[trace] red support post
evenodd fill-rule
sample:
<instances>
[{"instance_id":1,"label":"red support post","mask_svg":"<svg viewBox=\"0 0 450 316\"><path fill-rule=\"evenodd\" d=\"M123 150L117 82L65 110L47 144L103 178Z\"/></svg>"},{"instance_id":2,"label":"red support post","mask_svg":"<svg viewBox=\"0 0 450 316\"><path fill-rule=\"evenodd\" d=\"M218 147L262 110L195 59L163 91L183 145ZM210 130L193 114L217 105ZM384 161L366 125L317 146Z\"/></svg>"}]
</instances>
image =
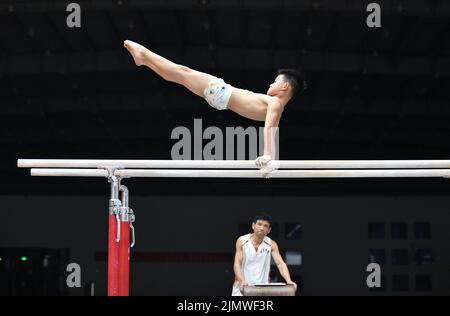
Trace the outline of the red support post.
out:
<instances>
[{"instance_id":1,"label":"red support post","mask_svg":"<svg viewBox=\"0 0 450 316\"><path fill-rule=\"evenodd\" d=\"M119 244L116 240L117 232L117 221L115 215L109 215L109 223L108 246L108 296L115 296L119 295Z\"/></svg>"},{"instance_id":2,"label":"red support post","mask_svg":"<svg viewBox=\"0 0 450 316\"><path fill-rule=\"evenodd\" d=\"M118 273L119 277L119 289L118 296L129 296L129 284L130 262L130 221L121 221L121 238L119 244L119 269Z\"/></svg>"}]
</instances>

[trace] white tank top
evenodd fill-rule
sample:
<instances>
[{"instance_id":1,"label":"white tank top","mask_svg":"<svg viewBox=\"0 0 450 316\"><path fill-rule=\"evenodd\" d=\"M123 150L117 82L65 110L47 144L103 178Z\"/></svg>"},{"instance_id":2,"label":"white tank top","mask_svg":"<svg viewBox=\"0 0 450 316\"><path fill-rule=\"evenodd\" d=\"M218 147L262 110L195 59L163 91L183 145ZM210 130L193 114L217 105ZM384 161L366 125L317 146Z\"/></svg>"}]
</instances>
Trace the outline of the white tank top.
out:
<instances>
[{"instance_id":1,"label":"white tank top","mask_svg":"<svg viewBox=\"0 0 450 316\"><path fill-rule=\"evenodd\" d=\"M265 236L262 243L256 249L253 245L250 239L250 234L248 234L240 237L242 242L243 252L242 270L245 281L250 285L257 284L265 283L265 284L269 283L269 277L271 262L271 240L269 237Z\"/></svg>"}]
</instances>

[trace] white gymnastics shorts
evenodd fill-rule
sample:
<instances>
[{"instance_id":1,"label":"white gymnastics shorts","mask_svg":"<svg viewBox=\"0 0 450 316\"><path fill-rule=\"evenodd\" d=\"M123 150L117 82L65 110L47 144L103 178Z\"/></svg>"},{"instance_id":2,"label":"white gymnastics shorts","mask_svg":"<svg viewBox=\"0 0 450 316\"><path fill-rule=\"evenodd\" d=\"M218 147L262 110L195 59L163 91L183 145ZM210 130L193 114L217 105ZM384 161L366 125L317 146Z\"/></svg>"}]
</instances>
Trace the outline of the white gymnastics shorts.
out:
<instances>
[{"instance_id":1,"label":"white gymnastics shorts","mask_svg":"<svg viewBox=\"0 0 450 316\"><path fill-rule=\"evenodd\" d=\"M209 105L216 109L220 110L224 110L228 109L228 103L231 96L232 90L232 86L225 83L223 79L219 78L215 78L209 82L207 87L203 91L205 98Z\"/></svg>"}]
</instances>

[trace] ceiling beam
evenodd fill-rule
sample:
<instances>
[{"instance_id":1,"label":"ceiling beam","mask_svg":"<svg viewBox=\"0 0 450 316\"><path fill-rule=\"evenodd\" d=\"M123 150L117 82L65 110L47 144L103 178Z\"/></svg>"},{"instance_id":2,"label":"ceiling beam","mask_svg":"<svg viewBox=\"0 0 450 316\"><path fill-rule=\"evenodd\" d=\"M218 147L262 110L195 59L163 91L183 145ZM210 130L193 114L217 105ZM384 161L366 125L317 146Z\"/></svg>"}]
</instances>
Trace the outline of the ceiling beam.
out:
<instances>
[{"instance_id":1,"label":"ceiling beam","mask_svg":"<svg viewBox=\"0 0 450 316\"><path fill-rule=\"evenodd\" d=\"M362 54L325 52L316 51L307 53L301 57L302 67L305 71L319 71L360 74L363 63L368 75L372 74L416 76L435 76L437 70L440 77L450 77L450 57L441 57L434 60L422 57L405 57L398 60L394 65L388 56L367 56ZM42 54L29 54L8 56L0 61L0 75L62 74L67 73L78 73L104 71L123 71L136 70L136 66L132 62L132 58L122 49L107 51L89 51L48 55ZM295 67L298 62L299 51L294 49L290 50L278 50L274 52L270 49L247 49L243 51L239 48L221 48L217 53L217 61L221 68L232 70L237 69L250 70L255 69L272 70L290 63ZM210 68L211 60L200 57L211 55L208 47L191 47L186 49L183 60L186 65L200 70ZM175 61L179 52L176 48L154 48L155 52ZM235 56L244 55L245 62L241 63L235 61ZM250 56L258 56L249 61ZM274 53L276 58L271 58ZM123 46L119 42L118 47Z\"/></svg>"},{"instance_id":2,"label":"ceiling beam","mask_svg":"<svg viewBox=\"0 0 450 316\"><path fill-rule=\"evenodd\" d=\"M158 111L162 113L166 111L179 115L194 111L198 112L203 107L207 112L211 109L199 98L198 102L186 100L186 95L173 95L169 98L165 98L161 95L156 95L153 91L138 94L116 93L74 96L70 95L50 96L19 98L4 98L0 99L3 106L2 117L26 115L49 115L61 113L73 113L92 112L93 116L97 112L111 113L125 109L131 112ZM365 104L364 98L349 96L342 98L342 102L337 102L340 97L328 96L305 96L295 101L294 106L288 109L293 113L302 113L321 114L342 113L346 115L363 115L369 117L376 117L382 115L405 117L440 118L448 118L450 114L450 109L447 105L449 100L432 97L421 100L412 97L404 101L405 105L403 108L396 107L396 100L388 97L373 97L369 105Z\"/></svg>"},{"instance_id":3,"label":"ceiling beam","mask_svg":"<svg viewBox=\"0 0 450 316\"><path fill-rule=\"evenodd\" d=\"M124 10L131 9L150 10L163 9L200 10L205 7L219 10L230 9L282 11L287 10L291 12L321 11L344 12L366 12L367 1L355 0L284 0L281 6L279 0L207 0L203 1L193 0L124 0L120 1L104 0L77 0L83 10ZM409 0L407 1L393 1L382 3L381 6L384 14L393 15L397 15L433 17L446 17L450 16L450 1ZM59 0L35 1L27 1L19 2L10 0L0 3L0 14L25 11L30 12L65 11L67 3Z\"/></svg>"}]
</instances>

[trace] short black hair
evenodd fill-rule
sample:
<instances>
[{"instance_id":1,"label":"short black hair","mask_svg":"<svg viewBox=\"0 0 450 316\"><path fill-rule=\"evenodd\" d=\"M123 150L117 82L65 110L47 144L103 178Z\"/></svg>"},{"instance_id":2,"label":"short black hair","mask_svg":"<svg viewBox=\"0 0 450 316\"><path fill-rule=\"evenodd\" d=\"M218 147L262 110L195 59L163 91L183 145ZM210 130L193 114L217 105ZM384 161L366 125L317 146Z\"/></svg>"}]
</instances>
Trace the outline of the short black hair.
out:
<instances>
[{"instance_id":1,"label":"short black hair","mask_svg":"<svg viewBox=\"0 0 450 316\"><path fill-rule=\"evenodd\" d=\"M277 75L283 75L289 83L291 85L292 91L292 96L303 93L303 92L307 87L303 72L299 69L280 69L277 71Z\"/></svg>"},{"instance_id":2,"label":"short black hair","mask_svg":"<svg viewBox=\"0 0 450 316\"><path fill-rule=\"evenodd\" d=\"M255 223L259 220L263 220L269 222L269 225L272 226L272 217L270 215L263 213L264 214L257 215L254 217L253 222L254 223Z\"/></svg>"}]
</instances>

